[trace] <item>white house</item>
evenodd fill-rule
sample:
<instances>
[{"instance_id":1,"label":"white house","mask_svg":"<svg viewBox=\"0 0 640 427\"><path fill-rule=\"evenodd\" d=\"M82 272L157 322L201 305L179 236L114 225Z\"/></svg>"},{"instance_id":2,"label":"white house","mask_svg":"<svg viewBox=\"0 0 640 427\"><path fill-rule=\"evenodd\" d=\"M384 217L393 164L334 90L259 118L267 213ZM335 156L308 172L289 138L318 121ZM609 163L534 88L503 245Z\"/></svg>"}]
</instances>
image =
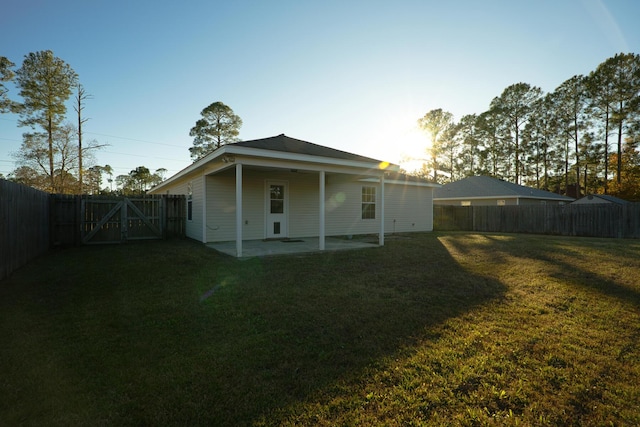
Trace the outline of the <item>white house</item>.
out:
<instances>
[{"instance_id":1,"label":"white house","mask_svg":"<svg viewBox=\"0 0 640 427\"><path fill-rule=\"evenodd\" d=\"M278 136L224 145L207 155L150 190L150 194L184 194L187 198L187 213L186 236L205 243L235 241L236 256L242 256L242 240L280 239L308 237L318 237L318 250L325 250L325 236L347 236L363 234L378 234L379 246L384 244L384 233L420 231L431 231L433 226L433 190L438 184L400 174L397 165L291 138L282 134Z\"/></svg>"}]
</instances>

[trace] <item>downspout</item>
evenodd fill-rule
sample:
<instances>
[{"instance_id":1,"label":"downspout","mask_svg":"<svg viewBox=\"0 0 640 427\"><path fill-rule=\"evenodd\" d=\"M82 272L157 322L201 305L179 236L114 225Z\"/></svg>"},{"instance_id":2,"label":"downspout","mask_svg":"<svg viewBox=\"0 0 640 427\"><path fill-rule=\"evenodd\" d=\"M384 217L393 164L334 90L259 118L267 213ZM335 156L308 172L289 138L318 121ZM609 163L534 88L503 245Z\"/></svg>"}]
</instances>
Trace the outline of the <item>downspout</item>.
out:
<instances>
[{"instance_id":1,"label":"downspout","mask_svg":"<svg viewBox=\"0 0 640 427\"><path fill-rule=\"evenodd\" d=\"M207 210L206 206L207 206L206 196L207 192L206 183L206 176L203 170L202 179L202 236L202 242L206 244L208 239L207 238Z\"/></svg>"},{"instance_id":2,"label":"downspout","mask_svg":"<svg viewBox=\"0 0 640 427\"><path fill-rule=\"evenodd\" d=\"M243 199L242 184L242 164L238 163L236 165L236 257L242 257L242 213L242 203Z\"/></svg>"},{"instance_id":3,"label":"downspout","mask_svg":"<svg viewBox=\"0 0 640 427\"><path fill-rule=\"evenodd\" d=\"M385 229L384 225L385 219L385 186L384 171L380 178L380 194L381 192L380 198L381 202L380 203L380 227L379 242L379 246L384 246L384 237Z\"/></svg>"}]
</instances>

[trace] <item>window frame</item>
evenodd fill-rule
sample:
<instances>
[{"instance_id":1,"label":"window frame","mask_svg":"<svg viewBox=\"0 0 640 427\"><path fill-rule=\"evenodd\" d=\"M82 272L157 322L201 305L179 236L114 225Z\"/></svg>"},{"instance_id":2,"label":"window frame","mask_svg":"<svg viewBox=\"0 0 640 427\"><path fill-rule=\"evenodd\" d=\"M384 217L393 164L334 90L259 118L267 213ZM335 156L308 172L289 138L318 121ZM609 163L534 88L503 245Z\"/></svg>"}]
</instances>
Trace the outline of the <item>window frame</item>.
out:
<instances>
[{"instance_id":1,"label":"window frame","mask_svg":"<svg viewBox=\"0 0 640 427\"><path fill-rule=\"evenodd\" d=\"M375 186L362 186L361 191L361 220L375 220L376 218L377 189Z\"/></svg>"}]
</instances>

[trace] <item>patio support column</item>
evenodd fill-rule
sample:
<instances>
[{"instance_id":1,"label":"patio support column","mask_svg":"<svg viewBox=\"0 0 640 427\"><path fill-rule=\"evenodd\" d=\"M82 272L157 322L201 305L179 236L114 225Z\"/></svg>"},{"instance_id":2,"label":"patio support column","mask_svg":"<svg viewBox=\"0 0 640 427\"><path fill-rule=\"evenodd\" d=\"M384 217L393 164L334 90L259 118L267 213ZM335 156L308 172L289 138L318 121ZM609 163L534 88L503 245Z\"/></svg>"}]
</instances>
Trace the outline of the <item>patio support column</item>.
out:
<instances>
[{"instance_id":1,"label":"patio support column","mask_svg":"<svg viewBox=\"0 0 640 427\"><path fill-rule=\"evenodd\" d=\"M379 245L384 247L384 240L385 226L384 228L385 220L385 186L384 171L380 178L380 222Z\"/></svg>"},{"instance_id":2,"label":"patio support column","mask_svg":"<svg viewBox=\"0 0 640 427\"><path fill-rule=\"evenodd\" d=\"M202 179L203 197L202 206L202 242L206 244L208 239L207 238L207 219L208 221L207 212L207 195L206 176L203 172Z\"/></svg>"},{"instance_id":3,"label":"patio support column","mask_svg":"<svg viewBox=\"0 0 640 427\"><path fill-rule=\"evenodd\" d=\"M319 174L319 250L325 250L325 171L320 171Z\"/></svg>"},{"instance_id":4,"label":"patio support column","mask_svg":"<svg viewBox=\"0 0 640 427\"><path fill-rule=\"evenodd\" d=\"M236 256L241 258L242 254L242 203L243 199L242 184L242 164L238 163L236 165Z\"/></svg>"}]
</instances>

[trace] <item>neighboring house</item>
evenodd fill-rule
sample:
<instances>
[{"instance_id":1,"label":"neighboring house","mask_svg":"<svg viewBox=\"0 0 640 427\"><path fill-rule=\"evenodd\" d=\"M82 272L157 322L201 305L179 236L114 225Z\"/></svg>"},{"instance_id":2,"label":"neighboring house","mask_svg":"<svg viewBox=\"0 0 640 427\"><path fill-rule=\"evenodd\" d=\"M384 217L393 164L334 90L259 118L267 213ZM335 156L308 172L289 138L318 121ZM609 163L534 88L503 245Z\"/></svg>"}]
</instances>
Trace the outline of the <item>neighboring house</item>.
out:
<instances>
[{"instance_id":1,"label":"neighboring house","mask_svg":"<svg viewBox=\"0 0 640 427\"><path fill-rule=\"evenodd\" d=\"M602 204L625 205L631 202L627 201L613 196L607 195L594 194L592 195L588 195L581 198L571 203L574 204Z\"/></svg>"},{"instance_id":2,"label":"neighboring house","mask_svg":"<svg viewBox=\"0 0 640 427\"><path fill-rule=\"evenodd\" d=\"M213 242L236 241L236 256L242 256L242 240L318 237L320 250L325 250L325 236L348 236L362 234L377 234L380 246L384 244L384 233L418 231L431 231L433 227L433 190L438 184L399 174L397 165L291 138L283 134L279 136L224 145L204 157L150 190L150 194L184 194L187 198L187 213L186 236L205 243Z\"/></svg>"},{"instance_id":3,"label":"neighboring house","mask_svg":"<svg viewBox=\"0 0 640 427\"><path fill-rule=\"evenodd\" d=\"M474 206L497 206L535 204L565 204L571 202L575 199L546 191L523 186L486 176L472 176L461 180L446 184L434 191L434 205Z\"/></svg>"}]
</instances>

